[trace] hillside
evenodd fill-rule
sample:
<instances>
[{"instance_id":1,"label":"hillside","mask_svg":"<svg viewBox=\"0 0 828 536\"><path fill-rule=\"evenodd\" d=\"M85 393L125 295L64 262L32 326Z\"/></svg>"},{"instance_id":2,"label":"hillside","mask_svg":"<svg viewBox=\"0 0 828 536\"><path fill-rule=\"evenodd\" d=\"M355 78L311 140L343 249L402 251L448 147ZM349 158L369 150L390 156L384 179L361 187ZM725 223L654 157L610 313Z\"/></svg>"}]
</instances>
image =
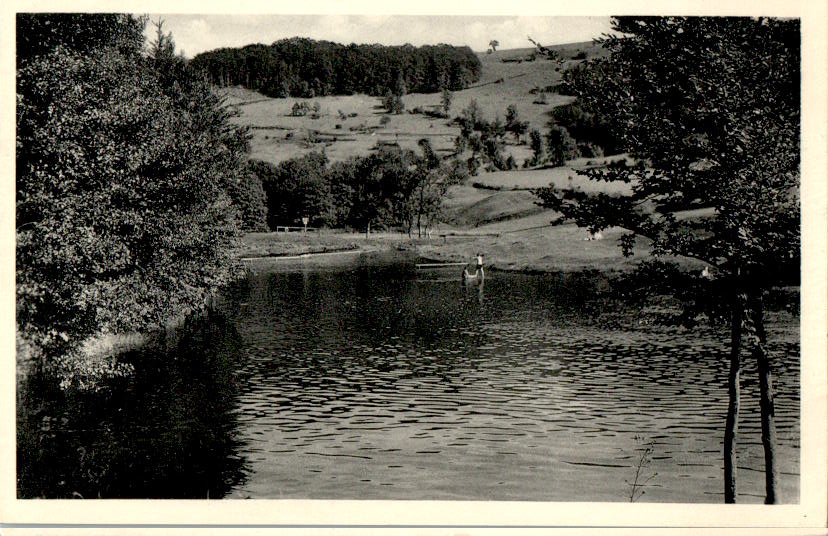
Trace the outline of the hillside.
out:
<instances>
[{"instance_id":1,"label":"hillside","mask_svg":"<svg viewBox=\"0 0 828 536\"><path fill-rule=\"evenodd\" d=\"M413 111L432 112L440 108L440 93L410 93L403 98L406 111L399 115L385 114L379 98L361 94L346 96L328 96L309 99L291 98L271 98L240 87L222 89L231 104L237 105L240 112L237 122L251 127L253 138L251 144L253 158L275 163L316 150L324 150L331 160L341 160L351 156L368 154L374 146L384 143L397 143L402 147L414 149L419 138L429 138L436 150L446 152L453 150L453 140L461 130L447 119ZM577 60L567 60L560 71L555 62L539 58L533 61L512 61L530 55L532 48L478 54L482 67L480 81L467 89L453 92L450 116L455 117L475 98L488 119L504 118L507 105L516 104L521 120L529 122L530 128L545 129L552 108L573 101L572 97L546 92L546 103L539 103L538 90L550 88L560 81L561 71ZM600 54L603 50L590 43L556 46L565 59L584 53L588 58ZM319 103L319 118L291 116L291 110L296 102ZM526 145L517 145L512 137L507 137L506 151L521 163L532 154ZM388 117L386 125L380 124L384 117Z\"/></svg>"},{"instance_id":2,"label":"hillside","mask_svg":"<svg viewBox=\"0 0 828 536\"><path fill-rule=\"evenodd\" d=\"M434 114L440 107L440 94L411 93L404 96L406 111L398 115L387 114L381 105L381 99L363 94L344 96L327 96L310 99L271 98L240 87L222 89L229 103L236 105L240 114L235 120L252 128L251 158L276 163L314 151L323 151L331 161L343 160L356 155L366 155L379 145L392 143L415 151L419 139L428 138L439 154L450 154L460 130L458 124ZM455 118L473 100L477 101L486 119L504 118L507 106L514 104L518 110L520 119L529 123L529 128L545 131L553 108L573 101L572 97L556 94L552 88L560 81L562 71L577 62L603 54L603 49L590 42L551 47L562 56L562 65L535 54L533 47L477 54L481 65L480 81L469 88L454 92L449 116ZM560 187L585 188L595 187L576 173L578 168L601 163L603 159L577 159L566 166L555 168L526 169L480 174L470 178L466 185L453 188L444 203L446 226L461 228L471 228L525 218L536 218L545 211L535 204L535 198L529 190L554 182ZM506 136L505 152L512 155L520 166L532 153L524 139L519 145L511 135ZM318 117L291 115L296 102L319 106ZM600 186L609 192L617 187L612 184ZM542 90L545 94L545 103L539 98ZM555 216L549 213L547 221Z\"/></svg>"}]
</instances>

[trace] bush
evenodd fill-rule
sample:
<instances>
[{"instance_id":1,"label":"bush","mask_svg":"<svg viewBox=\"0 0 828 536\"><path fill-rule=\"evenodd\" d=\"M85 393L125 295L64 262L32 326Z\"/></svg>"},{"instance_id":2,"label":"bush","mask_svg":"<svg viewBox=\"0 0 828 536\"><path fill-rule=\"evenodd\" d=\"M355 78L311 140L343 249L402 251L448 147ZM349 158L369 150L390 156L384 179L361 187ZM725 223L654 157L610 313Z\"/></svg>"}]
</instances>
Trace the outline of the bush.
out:
<instances>
[{"instance_id":1,"label":"bush","mask_svg":"<svg viewBox=\"0 0 828 536\"><path fill-rule=\"evenodd\" d=\"M291 116L297 117L301 117L306 115L312 110L307 102L295 102L292 107Z\"/></svg>"}]
</instances>

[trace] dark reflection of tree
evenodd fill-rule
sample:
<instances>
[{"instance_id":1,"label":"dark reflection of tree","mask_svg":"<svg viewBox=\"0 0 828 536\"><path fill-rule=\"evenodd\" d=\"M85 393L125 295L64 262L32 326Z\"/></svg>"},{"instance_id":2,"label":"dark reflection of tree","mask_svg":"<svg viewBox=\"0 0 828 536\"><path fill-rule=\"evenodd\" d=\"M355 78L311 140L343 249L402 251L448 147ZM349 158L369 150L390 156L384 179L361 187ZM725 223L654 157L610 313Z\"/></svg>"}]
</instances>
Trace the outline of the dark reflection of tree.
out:
<instances>
[{"instance_id":1,"label":"dark reflection of tree","mask_svg":"<svg viewBox=\"0 0 828 536\"><path fill-rule=\"evenodd\" d=\"M97 392L59 391L53 377L33 376L22 385L18 398L17 489L19 498L220 498L245 477L244 460L240 457L236 440L238 425L236 414L237 392L234 376L238 363L238 333L225 319L215 315L189 321L176 337L159 337L143 349L122 355L120 359L133 363L136 371L134 377L113 381Z\"/></svg>"}]
</instances>

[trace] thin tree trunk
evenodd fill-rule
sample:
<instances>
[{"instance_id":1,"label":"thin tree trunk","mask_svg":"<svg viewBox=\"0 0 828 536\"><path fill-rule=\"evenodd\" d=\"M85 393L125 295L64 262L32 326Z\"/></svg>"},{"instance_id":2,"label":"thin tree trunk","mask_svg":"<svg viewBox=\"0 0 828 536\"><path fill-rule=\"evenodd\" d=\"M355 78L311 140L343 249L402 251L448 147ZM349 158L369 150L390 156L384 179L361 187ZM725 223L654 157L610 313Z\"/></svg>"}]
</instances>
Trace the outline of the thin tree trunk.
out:
<instances>
[{"instance_id":1,"label":"thin tree trunk","mask_svg":"<svg viewBox=\"0 0 828 536\"><path fill-rule=\"evenodd\" d=\"M773 390L770 363L766 348L766 336L764 326L762 296L758 292L751 297L751 310L753 327L755 331L754 342L752 352L757 361L759 380L762 441L764 449L765 458L766 504L777 504L778 469L776 462L776 434L774 416Z\"/></svg>"},{"instance_id":2,"label":"thin tree trunk","mask_svg":"<svg viewBox=\"0 0 828 536\"><path fill-rule=\"evenodd\" d=\"M725 503L735 503L736 493L737 467L736 458L736 439L738 431L738 423L740 403L740 370L741 364L740 360L742 321L744 302L742 293L737 292L734 299L731 322L731 340L730 367L728 379L728 392L729 398L724 439L724 495Z\"/></svg>"}]
</instances>

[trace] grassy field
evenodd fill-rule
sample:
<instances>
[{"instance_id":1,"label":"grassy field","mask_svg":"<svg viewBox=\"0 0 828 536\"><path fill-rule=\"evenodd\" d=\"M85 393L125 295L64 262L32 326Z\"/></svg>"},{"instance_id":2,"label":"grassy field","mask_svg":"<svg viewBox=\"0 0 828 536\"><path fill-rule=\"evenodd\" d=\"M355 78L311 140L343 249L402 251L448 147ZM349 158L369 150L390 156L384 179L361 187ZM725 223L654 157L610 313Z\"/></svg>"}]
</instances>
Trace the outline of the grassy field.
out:
<instances>
[{"instance_id":1,"label":"grassy field","mask_svg":"<svg viewBox=\"0 0 828 536\"><path fill-rule=\"evenodd\" d=\"M435 149L444 153L453 150L453 140L461 130L448 119L413 111L416 107L426 112L439 111L441 94L409 94L404 97L406 111L398 115L388 115L382 108L380 98L365 95L329 96L310 99L288 98L269 98L255 92L239 87L224 89L228 102L238 107L240 114L236 121L251 127L253 138L251 144L251 157L275 163L313 151L324 150L331 160L342 160L354 155L366 155L379 143L397 143L402 147L414 149L419 139L428 137ZM454 118L475 98L487 119L504 118L507 106L515 104L522 120L529 122L530 128L545 129L552 108L572 101L572 97L546 92L546 103L538 104L538 90L558 84L563 69L574 61L565 61L563 68L541 57L533 61L512 61L530 55L532 48L479 54L482 66L482 75L479 82L464 90L454 92L449 117ZM570 58L581 51L591 57L602 52L589 42L558 47L565 58ZM295 102L319 103L319 118L290 116ZM518 144L510 136L505 150L521 163L532 154L525 144ZM388 124L380 124L384 117L388 118Z\"/></svg>"},{"instance_id":2,"label":"grassy field","mask_svg":"<svg viewBox=\"0 0 828 536\"><path fill-rule=\"evenodd\" d=\"M615 194L629 192L629 185L620 183L593 183L578 174L578 170L628 157L618 155L606 158L575 159L560 167L482 173L451 189L444 202L444 223L436 227L430 239L411 240L401 233L372 234L368 240L363 234L328 231L317 233L256 233L245 236L242 257L270 257L355 250L372 250L393 247L417 251L422 257L445 261L470 261L479 250L485 253L488 266L500 269L527 271L628 270L649 251L647 241L639 240L634 258L623 258L617 245L622 229L606 230L603 240L586 241L587 232L571 224L550 226L557 214L536 204L537 199L529 190L554 183L558 188ZM240 88L224 89L229 102L239 107L238 122L252 127L252 157L274 163L322 149L332 161L368 154L380 143L396 143L405 148L416 149L418 139L428 138L437 152L450 153L459 129L451 120L426 113L411 113L416 107L428 112L439 110L440 94L409 94L404 97L406 112L399 115L386 115L379 98L362 95L321 97L313 99L274 99ZM531 48L479 54L483 71L480 81L471 87L454 93L450 116L455 117L475 98L487 119L504 118L507 105L516 104L521 119L544 133L553 107L571 102L572 98L548 92L544 104L537 103L539 90L546 90L560 81L561 72L576 61L575 56L595 57L604 51L590 42L554 47L565 61L562 67L541 57L529 62ZM295 101L320 104L319 118L290 116ZM513 155L520 165L531 153L528 147L508 136L505 152ZM692 261L683 261L689 266L696 266Z\"/></svg>"}]
</instances>

